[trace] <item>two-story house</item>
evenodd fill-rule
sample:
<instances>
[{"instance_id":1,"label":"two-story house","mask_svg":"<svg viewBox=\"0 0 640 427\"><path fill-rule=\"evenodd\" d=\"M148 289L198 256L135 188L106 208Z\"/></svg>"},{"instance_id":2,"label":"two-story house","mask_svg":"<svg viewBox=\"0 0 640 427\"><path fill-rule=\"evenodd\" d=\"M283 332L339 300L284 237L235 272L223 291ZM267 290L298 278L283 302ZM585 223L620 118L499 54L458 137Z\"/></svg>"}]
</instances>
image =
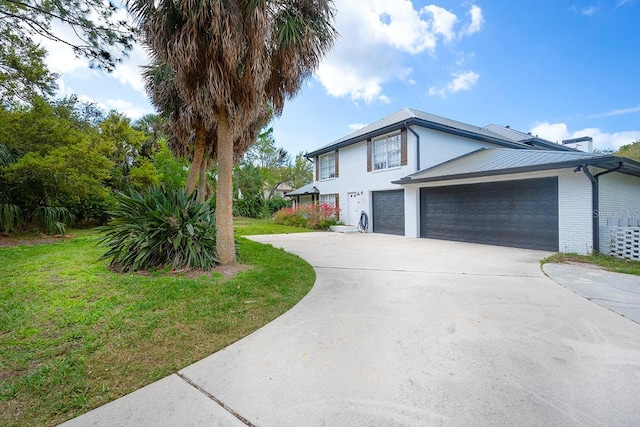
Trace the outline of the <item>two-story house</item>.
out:
<instances>
[{"instance_id":1,"label":"two-story house","mask_svg":"<svg viewBox=\"0 0 640 427\"><path fill-rule=\"evenodd\" d=\"M417 238L422 237L585 254L594 250L608 253L611 246L611 235L617 227L640 227L640 163L607 154L588 153L572 148L581 143L591 143L588 137L570 141L569 146L555 143L505 127L494 125L479 127L406 108L307 154L315 164L315 181L288 194L298 203L324 202L339 206L343 223L356 225L364 211L369 219L369 232L394 234Z\"/></svg>"}]
</instances>

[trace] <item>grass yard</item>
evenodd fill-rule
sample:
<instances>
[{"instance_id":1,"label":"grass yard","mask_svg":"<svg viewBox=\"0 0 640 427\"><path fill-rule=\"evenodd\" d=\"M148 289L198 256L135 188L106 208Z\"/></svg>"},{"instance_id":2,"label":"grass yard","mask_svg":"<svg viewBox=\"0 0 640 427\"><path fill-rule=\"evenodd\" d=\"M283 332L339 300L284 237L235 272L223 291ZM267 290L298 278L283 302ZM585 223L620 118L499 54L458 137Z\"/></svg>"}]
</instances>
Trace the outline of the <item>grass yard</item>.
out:
<instances>
[{"instance_id":1,"label":"grass yard","mask_svg":"<svg viewBox=\"0 0 640 427\"><path fill-rule=\"evenodd\" d=\"M540 264L551 263L567 263L571 262L578 263L584 263L593 264L602 267L608 271L636 275L640 275L640 262L636 261L625 260L602 254L597 254L586 256L574 254L557 253L542 260Z\"/></svg>"},{"instance_id":2,"label":"grass yard","mask_svg":"<svg viewBox=\"0 0 640 427\"><path fill-rule=\"evenodd\" d=\"M269 219L235 218L234 221L235 234L241 236L267 234L283 234L307 232L312 232L313 230L297 227L274 224L273 220Z\"/></svg>"},{"instance_id":3,"label":"grass yard","mask_svg":"<svg viewBox=\"0 0 640 427\"><path fill-rule=\"evenodd\" d=\"M0 247L0 426L54 425L88 411L168 375L238 340L277 317L297 303L312 287L316 275L311 266L298 257L278 249L240 238L239 260L250 267L227 280L221 273L199 276L164 272L149 274L115 274L106 268L106 261L95 262L106 249L97 247L98 235L93 231L72 231L73 238L54 243ZM285 233L303 231L275 225L268 221L238 220L238 234Z\"/></svg>"}]
</instances>

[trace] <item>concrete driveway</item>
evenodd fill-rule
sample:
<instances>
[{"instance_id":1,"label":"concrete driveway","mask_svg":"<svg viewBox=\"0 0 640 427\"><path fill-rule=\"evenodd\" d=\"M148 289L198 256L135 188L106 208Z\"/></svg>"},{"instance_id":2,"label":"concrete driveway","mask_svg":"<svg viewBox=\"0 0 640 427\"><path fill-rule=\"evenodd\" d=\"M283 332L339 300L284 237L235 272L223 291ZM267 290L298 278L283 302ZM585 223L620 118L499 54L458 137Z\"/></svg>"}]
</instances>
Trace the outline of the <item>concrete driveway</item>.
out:
<instances>
[{"instance_id":1,"label":"concrete driveway","mask_svg":"<svg viewBox=\"0 0 640 427\"><path fill-rule=\"evenodd\" d=\"M640 421L640 325L607 310L556 284L542 273L539 264L546 252L380 235L315 233L252 237L258 241L272 244L305 258L316 269L317 281L310 294L289 312L243 340L155 384L72 421L69 425L240 425L277 426L572 425L638 425Z\"/></svg>"}]
</instances>

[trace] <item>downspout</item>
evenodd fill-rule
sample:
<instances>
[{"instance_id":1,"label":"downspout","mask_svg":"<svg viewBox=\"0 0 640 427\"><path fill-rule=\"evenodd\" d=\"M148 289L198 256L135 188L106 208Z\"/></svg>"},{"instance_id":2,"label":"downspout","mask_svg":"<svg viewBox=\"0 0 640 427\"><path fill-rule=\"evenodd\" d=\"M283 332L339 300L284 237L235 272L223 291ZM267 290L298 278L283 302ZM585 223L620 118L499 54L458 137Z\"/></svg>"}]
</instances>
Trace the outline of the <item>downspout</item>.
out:
<instances>
[{"instance_id":1,"label":"downspout","mask_svg":"<svg viewBox=\"0 0 640 427\"><path fill-rule=\"evenodd\" d=\"M592 182L592 216L593 250L596 253L600 252L599 242L600 238L599 216L599 177L606 174L618 171L623 167L623 162L619 162L618 166L612 169L601 172L595 175L595 176L591 173L586 164L580 166L575 170L577 171L581 169L585 175Z\"/></svg>"},{"instance_id":2,"label":"downspout","mask_svg":"<svg viewBox=\"0 0 640 427\"><path fill-rule=\"evenodd\" d=\"M420 138L419 134L414 131L411 127L407 126L406 122L405 121L405 126L416 138L416 171L420 171Z\"/></svg>"}]
</instances>

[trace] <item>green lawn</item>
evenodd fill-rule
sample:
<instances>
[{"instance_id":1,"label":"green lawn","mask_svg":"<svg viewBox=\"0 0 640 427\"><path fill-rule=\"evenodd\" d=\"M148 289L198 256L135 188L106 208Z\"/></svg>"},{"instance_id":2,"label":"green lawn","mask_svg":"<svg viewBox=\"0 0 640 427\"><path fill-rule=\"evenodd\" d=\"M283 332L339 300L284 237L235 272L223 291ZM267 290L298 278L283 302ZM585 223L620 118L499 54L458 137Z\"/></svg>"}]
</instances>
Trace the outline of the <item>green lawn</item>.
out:
<instances>
[{"instance_id":1,"label":"green lawn","mask_svg":"<svg viewBox=\"0 0 640 427\"><path fill-rule=\"evenodd\" d=\"M558 253L546 258L541 261L541 264L550 263L570 263L568 262L593 264L602 267L608 271L637 275L640 275L640 262L621 259L602 254L597 254L586 256L574 254Z\"/></svg>"},{"instance_id":2,"label":"green lawn","mask_svg":"<svg viewBox=\"0 0 640 427\"><path fill-rule=\"evenodd\" d=\"M308 232L312 232L313 230L303 228L288 226L274 224L272 220L246 218L234 218L234 224L236 235L245 236L249 235L272 234L284 234Z\"/></svg>"},{"instance_id":3,"label":"green lawn","mask_svg":"<svg viewBox=\"0 0 640 427\"><path fill-rule=\"evenodd\" d=\"M0 426L54 425L92 409L174 372L238 340L285 312L307 294L315 279L314 271L306 262L279 249L240 238L239 255L242 263L251 267L228 280L219 273L200 275L159 273L149 274L115 274L106 268L106 261L96 262L105 249L97 247L98 235L93 231L72 231L73 238L56 243L18 246L0 249ZM274 225L267 221L239 220L239 234L282 233L301 231Z\"/></svg>"}]
</instances>

